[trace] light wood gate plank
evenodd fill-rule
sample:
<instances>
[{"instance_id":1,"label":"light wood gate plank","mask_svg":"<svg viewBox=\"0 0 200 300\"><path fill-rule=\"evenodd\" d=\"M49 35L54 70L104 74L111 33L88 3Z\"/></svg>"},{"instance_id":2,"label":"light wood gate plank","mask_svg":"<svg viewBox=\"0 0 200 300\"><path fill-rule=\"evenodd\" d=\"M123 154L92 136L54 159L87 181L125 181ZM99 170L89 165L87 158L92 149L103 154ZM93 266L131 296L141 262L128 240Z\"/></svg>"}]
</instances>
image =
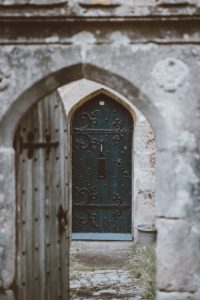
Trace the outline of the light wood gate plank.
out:
<instances>
[{"instance_id":1,"label":"light wood gate plank","mask_svg":"<svg viewBox=\"0 0 200 300\"><path fill-rule=\"evenodd\" d=\"M38 167L40 163L39 159L39 155L38 151L35 151L33 159L29 161L33 161L32 170L32 188L33 216L33 224L34 228L33 235L33 258L32 256L33 262L32 260L33 268L33 297L36 299L40 298L41 293L42 293L41 289L38 289L38 283L39 283L41 279L40 278L41 274L40 273L40 249L39 240L40 230L39 223L40 225L39 210L39 203L40 199L39 195L40 191L40 183L38 171ZM39 129L38 125L39 121L38 111L37 109L33 109L31 113L32 113L32 123L30 129L29 127L29 131L33 130L33 124L34 126L34 134L36 139L39 139Z\"/></svg>"},{"instance_id":2,"label":"light wood gate plank","mask_svg":"<svg viewBox=\"0 0 200 300\"><path fill-rule=\"evenodd\" d=\"M46 275L48 278L50 274L51 258L51 254L50 250L51 242L51 234L52 234L50 230L51 212L51 199L52 191L51 186L53 170L52 171L51 164L52 154L51 152L49 156L46 155L45 162L45 193L46 197L45 202L45 217L46 231L45 250L46 256L45 254L46 260L46 267L45 269ZM50 97L49 96L45 104L46 108L45 110L46 114L44 118L45 126L44 125L46 134L51 134L52 128L51 121L52 123L51 112L48 103ZM52 283L50 279L46 280L46 300L51 299L51 287Z\"/></svg>"},{"instance_id":3,"label":"light wood gate plank","mask_svg":"<svg viewBox=\"0 0 200 300\"><path fill-rule=\"evenodd\" d=\"M18 253L17 260L17 272L18 300L55 300L60 299L64 300L68 299L68 272L65 267L68 265L68 245L65 233L59 234L58 227L57 213L60 205L66 210L68 206L67 187L65 183L69 180L66 177L67 161L65 158L67 144L65 131L67 126L62 104L58 96L57 91L34 106L25 116L21 122L16 135L17 197L17 249ZM27 136L28 132L34 132L34 143L41 143L46 141L46 134L50 134L52 142L59 142L59 148L52 148L48 157L46 154L46 149L39 148L35 149L33 157L31 159L27 157L28 150L24 149L20 154L20 137L27 142Z\"/></svg>"},{"instance_id":4,"label":"light wood gate plank","mask_svg":"<svg viewBox=\"0 0 200 300\"><path fill-rule=\"evenodd\" d=\"M61 199L62 205L65 211L68 213L69 208L69 204L68 185L66 185L66 182L68 182L68 175L67 171L68 171L67 165L68 167L67 146L67 123L65 119L61 118L59 118L59 123L58 125L60 129L59 132L59 139L61 143L59 150L60 152L59 154L61 167L60 168L60 178L65 178L65 181L61 180L60 183L61 195ZM67 232L63 233L65 235L62 240L61 238L60 249L61 253L60 258L61 258L60 263L61 274L65 277L65 282L61 281L61 294L64 295L68 293L69 293L69 272L67 271L69 267L69 253L67 253L67 250L69 246L69 239L67 239ZM63 115L64 113L64 108L61 102L59 102L59 115ZM62 255L63 255L68 258L66 259L64 264L63 265L62 259ZM64 297L61 298L64 300ZM67 242L67 246L66 248L66 244Z\"/></svg>"}]
</instances>

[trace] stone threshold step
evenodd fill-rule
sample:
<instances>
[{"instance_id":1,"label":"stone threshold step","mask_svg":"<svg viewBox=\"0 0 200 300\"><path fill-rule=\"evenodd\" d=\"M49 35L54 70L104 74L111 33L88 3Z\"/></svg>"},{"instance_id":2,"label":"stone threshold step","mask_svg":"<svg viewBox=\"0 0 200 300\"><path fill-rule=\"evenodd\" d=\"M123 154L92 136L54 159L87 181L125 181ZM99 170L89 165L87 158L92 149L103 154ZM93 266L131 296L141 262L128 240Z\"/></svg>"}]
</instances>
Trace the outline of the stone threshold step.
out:
<instances>
[{"instance_id":1,"label":"stone threshold step","mask_svg":"<svg viewBox=\"0 0 200 300\"><path fill-rule=\"evenodd\" d=\"M133 238L131 234L123 233L72 233L71 238L73 240L84 240L109 241L129 241L133 240Z\"/></svg>"}]
</instances>

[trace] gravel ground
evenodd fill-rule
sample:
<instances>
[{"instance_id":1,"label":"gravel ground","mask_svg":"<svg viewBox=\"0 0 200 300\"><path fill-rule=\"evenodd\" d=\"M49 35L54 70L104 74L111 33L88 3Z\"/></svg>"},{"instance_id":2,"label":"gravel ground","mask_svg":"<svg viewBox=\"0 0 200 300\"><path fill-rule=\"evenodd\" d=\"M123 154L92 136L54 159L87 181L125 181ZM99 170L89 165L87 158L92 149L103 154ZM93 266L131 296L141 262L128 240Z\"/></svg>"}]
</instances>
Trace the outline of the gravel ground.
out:
<instances>
[{"instance_id":1,"label":"gravel ground","mask_svg":"<svg viewBox=\"0 0 200 300\"><path fill-rule=\"evenodd\" d=\"M141 291L137 286L134 279L131 274L130 269L130 261L132 253L132 242L124 242L86 241L71 241L70 274L70 299L125 299L141 300L140 295Z\"/></svg>"}]
</instances>

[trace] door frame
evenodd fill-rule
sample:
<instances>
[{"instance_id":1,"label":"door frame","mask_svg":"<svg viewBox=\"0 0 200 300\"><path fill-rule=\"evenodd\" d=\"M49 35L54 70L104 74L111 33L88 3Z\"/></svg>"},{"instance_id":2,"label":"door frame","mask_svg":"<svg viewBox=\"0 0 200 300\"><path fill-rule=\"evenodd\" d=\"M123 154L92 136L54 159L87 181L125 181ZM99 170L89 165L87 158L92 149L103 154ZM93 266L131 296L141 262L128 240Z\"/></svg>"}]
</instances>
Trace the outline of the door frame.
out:
<instances>
[{"instance_id":1,"label":"door frame","mask_svg":"<svg viewBox=\"0 0 200 300\"><path fill-rule=\"evenodd\" d=\"M135 228L134 223L134 213L135 215L134 206L134 130L137 118L137 108L127 99L120 94L113 90L109 88L102 87L102 85L95 83L96 89L92 92L90 92L85 96L79 99L80 100L73 98L73 86L69 93L72 95L72 96L68 97L66 92L65 98L60 94L63 103L66 111L67 118L68 138L67 136L68 143L67 152L68 150L69 175L68 173L69 179L69 193L70 197L69 202L69 231L71 237L72 231L72 132L71 128L73 116L76 110L83 105L88 101L97 96L102 94L108 96L120 104L126 109L127 109L130 114L132 118L133 123L132 140L132 186L131 185L132 193L132 201L131 206L132 204L131 221L131 234L133 239L134 237ZM70 98L70 102L69 99Z\"/></svg>"}]
</instances>

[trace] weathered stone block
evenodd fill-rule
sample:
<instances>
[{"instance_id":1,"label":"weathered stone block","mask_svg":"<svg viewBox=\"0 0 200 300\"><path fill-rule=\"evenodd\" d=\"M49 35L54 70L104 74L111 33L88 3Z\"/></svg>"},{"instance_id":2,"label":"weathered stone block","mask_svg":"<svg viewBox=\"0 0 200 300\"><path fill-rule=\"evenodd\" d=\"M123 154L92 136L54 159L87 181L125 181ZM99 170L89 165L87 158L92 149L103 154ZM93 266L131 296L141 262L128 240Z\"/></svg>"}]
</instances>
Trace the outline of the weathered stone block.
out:
<instances>
[{"instance_id":1,"label":"weathered stone block","mask_svg":"<svg viewBox=\"0 0 200 300\"><path fill-rule=\"evenodd\" d=\"M134 179L137 179L138 178L144 181L145 182L154 182L155 180L155 171L156 173L155 169L142 169L134 168ZM139 184L138 182L137 185Z\"/></svg>"},{"instance_id":2,"label":"weathered stone block","mask_svg":"<svg viewBox=\"0 0 200 300\"><path fill-rule=\"evenodd\" d=\"M120 5L119 0L80 0L78 1L81 6L88 7L97 7L95 6L102 7L100 6L107 7L115 7Z\"/></svg>"},{"instance_id":3,"label":"weathered stone block","mask_svg":"<svg viewBox=\"0 0 200 300\"><path fill-rule=\"evenodd\" d=\"M14 167L14 151L11 149L2 149L1 147L0 152L0 283L5 287L9 287L12 283L14 277L15 269L15 181L14 174L15 176Z\"/></svg>"},{"instance_id":4,"label":"weathered stone block","mask_svg":"<svg viewBox=\"0 0 200 300\"><path fill-rule=\"evenodd\" d=\"M0 6L2 5L6 6L17 5L25 5L23 4L30 5L52 5L64 3L68 2L68 0L1 0L0 5Z\"/></svg>"},{"instance_id":5,"label":"weathered stone block","mask_svg":"<svg viewBox=\"0 0 200 300\"><path fill-rule=\"evenodd\" d=\"M158 0L157 5L170 5L174 6L173 5L175 6L180 5L184 5L197 4L198 2L198 0Z\"/></svg>"},{"instance_id":6,"label":"weathered stone block","mask_svg":"<svg viewBox=\"0 0 200 300\"><path fill-rule=\"evenodd\" d=\"M140 169L140 168L144 170L147 169L153 169L155 166L155 152L151 152L153 153L143 154L144 153L140 154L136 153L135 158L135 167L139 169Z\"/></svg>"},{"instance_id":7,"label":"weathered stone block","mask_svg":"<svg viewBox=\"0 0 200 300\"><path fill-rule=\"evenodd\" d=\"M156 187L157 193L156 192L157 210L157 215L163 217L178 218L187 217L199 219L200 217L200 203L199 199L200 195L199 186L199 168L197 168L199 159L199 154L185 150L178 150L169 152L165 151L161 152L157 152L156 159L157 166L159 170L157 169ZM167 176L168 173L171 176Z\"/></svg>"},{"instance_id":8,"label":"weathered stone block","mask_svg":"<svg viewBox=\"0 0 200 300\"><path fill-rule=\"evenodd\" d=\"M154 151L155 151L155 136L153 130L148 122L145 123L147 124L141 124L143 125L137 124L135 128L134 143L135 152L140 153L148 153Z\"/></svg>"},{"instance_id":9,"label":"weathered stone block","mask_svg":"<svg viewBox=\"0 0 200 300\"><path fill-rule=\"evenodd\" d=\"M195 292L199 288L200 280L200 257L199 253L200 237L200 223L194 223L184 220L176 220L158 219L157 223L158 235L157 258L157 284L159 289L169 291Z\"/></svg>"},{"instance_id":10,"label":"weathered stone block","mask_svg":"<svg viewBox=\"0 0 200 300\"><path fill-rule=\"evenodd\" d=\"M160 292L160 290L157 294L157 300L196 300L195 297L194 293L175 292Z\"/></svg>"}]
</instances>

